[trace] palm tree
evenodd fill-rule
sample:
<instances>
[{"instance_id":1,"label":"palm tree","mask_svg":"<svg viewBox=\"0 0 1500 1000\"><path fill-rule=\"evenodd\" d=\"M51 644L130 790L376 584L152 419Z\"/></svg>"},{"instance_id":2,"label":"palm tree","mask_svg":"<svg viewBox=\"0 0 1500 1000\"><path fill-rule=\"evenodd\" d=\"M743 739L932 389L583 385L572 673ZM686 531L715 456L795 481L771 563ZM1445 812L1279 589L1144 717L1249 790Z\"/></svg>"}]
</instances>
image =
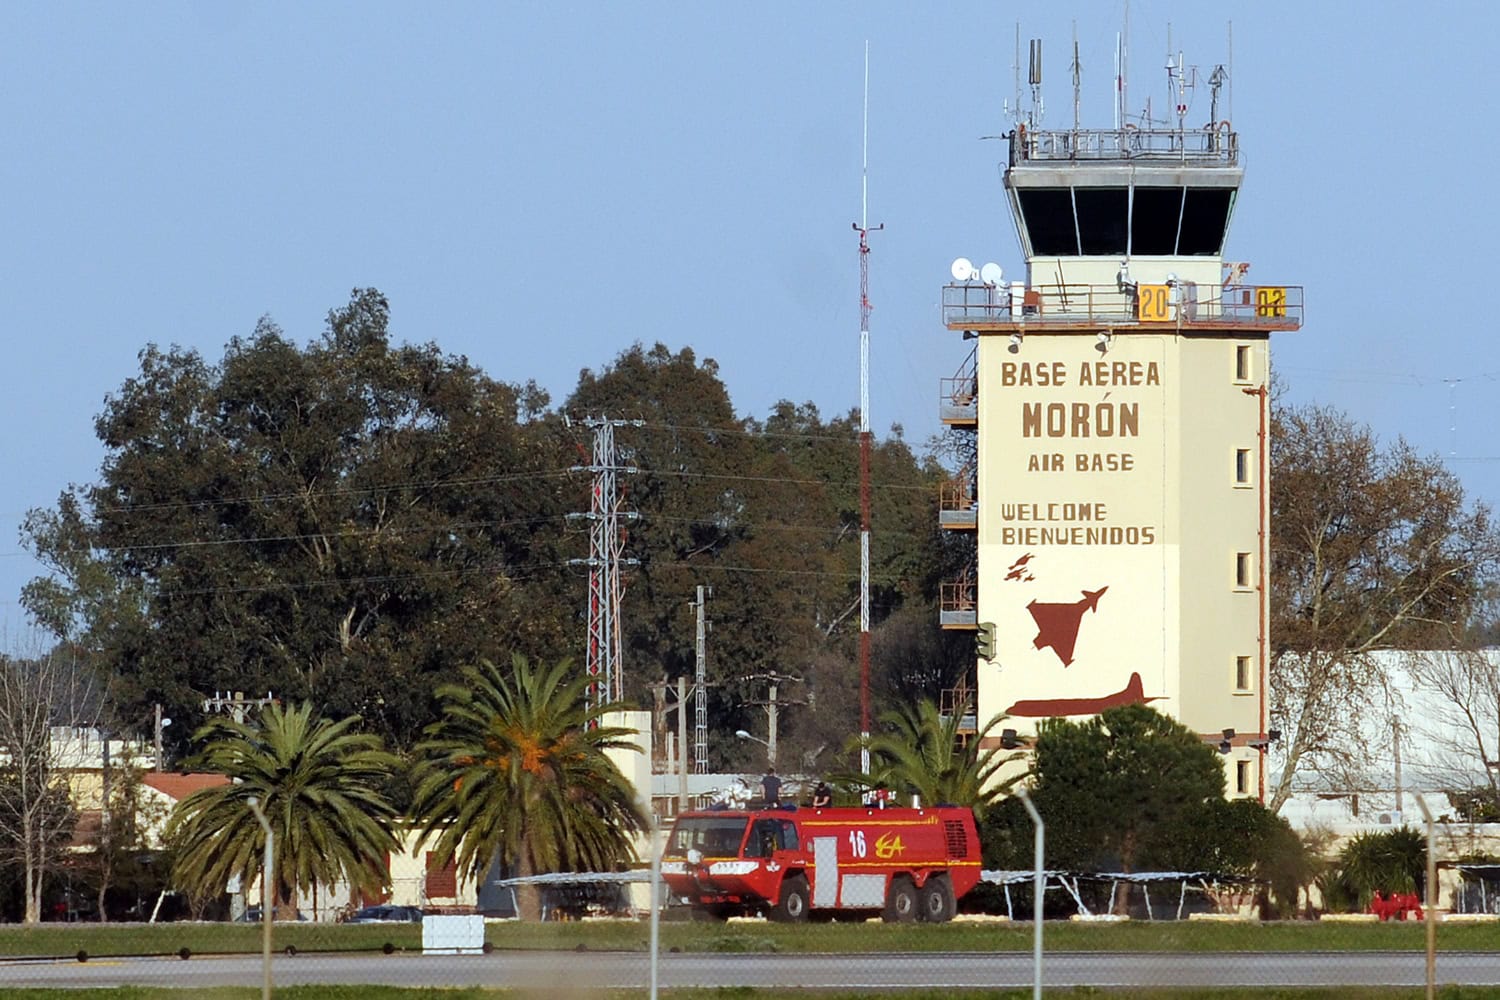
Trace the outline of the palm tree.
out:
<instances>
[{"instance_id":1,"label":"palm tree","mask_svg":"<svg viewBox=\"0 0 1500 1000\"><path fill-rule=\"evenodd\" d=\"M1005 796L1010 787L1025 773L1020 770L1005 778L1000 777L1007 764L1024 758L1025 752L997 746L979 748L1005 720L1005 715L996 715L966 741L961 739L960 724L970 707L967 701L945 716L929 698L911 707L884 713L881 718L887 729L870 737L872 773L868 780L895 789L912 789L926 805L949 804L972 807L977 815Z\"/></svg>"},{"instance_id":2,"label":"palm tree","mask_svg":"<svg viewBox=\"0 0 1500 1000\"><path fill-rule=\"evenodd\" d=\"M609 871L634 858L631 836L647 828L648 821L636 801L636 791L604 751L635 747L628 739L635 730L597 725L601 716L619 705L587 706L587 677L567 678L573 667L567 659L549 667L533 667L523 655L513 655L509 677L489 661L463 669L464 683L440 687L441 719L428 727L426 739L420 744L413 815L422 829L422 842L435 837L433 850L440 864L454 859L462 870L478 873L499 858L518 876L564 871ZM521 885L517 907L525 920L540 917L540 893L535 885Z\"/></svg>"},{"instance_id":3,"label":"palm tree","mask_svg":"<svg viewBox=\"0 0 1500 1000\"><path fill-rule=\"evenodd\" d=\"M247 882L261 874L265 837L249 803L256 799L274 832L274 871L271 882L283 912L294 909L294 893L341 880L358 889L379 889L389 884L388 854L399 846L393 830L395 810L381 790L399 760L383 750L379 737L354 731L357 715L335 722L315 717L307 702L295 707L267 706L255 723L213 719L195 735L208 743L191 766L230 777L231 783L198 790L177 805L166 832L176 851L173 876L188 893L218 893L233 875Z\"/></svg>"}]
</instances>

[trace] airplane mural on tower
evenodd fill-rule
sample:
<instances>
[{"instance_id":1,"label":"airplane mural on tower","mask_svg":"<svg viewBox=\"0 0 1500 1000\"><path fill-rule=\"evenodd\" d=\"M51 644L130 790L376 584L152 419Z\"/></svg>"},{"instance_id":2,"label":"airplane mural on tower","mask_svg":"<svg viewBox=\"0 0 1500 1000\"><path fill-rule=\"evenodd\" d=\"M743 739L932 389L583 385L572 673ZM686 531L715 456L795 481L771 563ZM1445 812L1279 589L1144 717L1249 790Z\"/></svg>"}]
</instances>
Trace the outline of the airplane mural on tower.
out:
<instances>
[{"instance_id":1,"label":"airplane mural on tower","mask_svg":"<svg viewBox=\"0 0 1500 1000\"><path fill-rule=\"evenodd\" d=\"M1082 600L1070 603L1044 603L1033 600L1026 606L1038 628L1038 633L1033 642L1035 649L1052 648L1064 666L1071 665L1082 618L1085 611L1097 611L1099 600L1108 589L1107 585L1095 591L1082 590Z\"/></svg>"},{"instance_id":2,"label":"airplane mural on tower","mask_svg":"<svg viewBox=\"0 0 1500 1000\"><path fill-rule=\"evenodd\" d=\"M1129 704L1144 703L1160 700L1160 696L1145 696L1142 679L1138 672L1132 672L1125 688L1112 694L1094 698L1050 699L1024 699L1014 703L1003 713L1010 716L1034 718L1048 718L1074 716L1096 715L1110 708Z\"/></svg>"}]
</instances>

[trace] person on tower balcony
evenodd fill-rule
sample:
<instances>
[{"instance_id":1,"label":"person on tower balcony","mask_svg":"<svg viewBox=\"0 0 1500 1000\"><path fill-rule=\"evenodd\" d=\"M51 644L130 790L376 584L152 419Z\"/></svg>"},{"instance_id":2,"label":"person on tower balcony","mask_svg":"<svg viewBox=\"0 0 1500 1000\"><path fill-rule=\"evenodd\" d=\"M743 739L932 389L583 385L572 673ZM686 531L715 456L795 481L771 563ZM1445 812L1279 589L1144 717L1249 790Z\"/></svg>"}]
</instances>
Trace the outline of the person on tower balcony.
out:
<instances>
[{"instance_id":1,"label":"person on tower balcony","mask_svg":"<svg viewBox=\"0 0 1500 1000\"><path fill-rule=\"evenodd\" d=\"M1117 275L1117 289L1126 296L1128 313L1133 318L1138 318L1137 283L1130 275L1128 267L1128 260L1122 260Z\"/></svg>"}]
</instances>

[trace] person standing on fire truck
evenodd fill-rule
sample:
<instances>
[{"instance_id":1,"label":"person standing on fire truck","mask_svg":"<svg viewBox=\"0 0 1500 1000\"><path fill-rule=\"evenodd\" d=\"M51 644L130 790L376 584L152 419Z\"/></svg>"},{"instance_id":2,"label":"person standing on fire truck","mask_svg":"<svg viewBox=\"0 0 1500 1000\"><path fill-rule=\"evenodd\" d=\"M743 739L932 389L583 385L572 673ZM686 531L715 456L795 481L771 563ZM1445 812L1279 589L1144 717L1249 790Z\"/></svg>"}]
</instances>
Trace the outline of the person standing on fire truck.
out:
<instances>
[{"instance_id":1,"label":"person standing on fire truck","mask_svg":"<svg viewBox=\"0 0 1500 1000\"><path fill-rule=\"evenodd\" d=\"M777 777L775 767L769 767L761 782L765 805L769 808L777 808L779 804L779 793L782 781Z\"/></svg>"}]
</instances>

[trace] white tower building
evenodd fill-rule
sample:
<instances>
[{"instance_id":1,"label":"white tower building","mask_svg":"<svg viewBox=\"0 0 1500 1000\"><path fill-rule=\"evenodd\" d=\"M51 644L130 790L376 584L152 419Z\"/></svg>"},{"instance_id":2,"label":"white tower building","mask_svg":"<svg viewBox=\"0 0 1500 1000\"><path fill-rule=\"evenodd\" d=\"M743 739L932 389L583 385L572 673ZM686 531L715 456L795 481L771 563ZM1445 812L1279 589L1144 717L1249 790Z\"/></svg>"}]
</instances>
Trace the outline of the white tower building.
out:
<instances>
[{"instance_id":1,"label":"white tower building","mask_svg":"<svg viewBox=\"0 0 1500 1000\"><path fill-rule=\"evenodd\" d=\"M1301 326L1301 288L1242 284L1245 267L1224 262L1223 249L1243 177L1237 136L1225 121L1202 128L1043 131L1020 126L1011 134L1004 183L1026 261L1025 279L1007 284L992 264L979 271L961 259L943 293L945 324L976 344L959 375L944 382L942 419L976 434L973 466L943 492L943 526L977 532L976 561L968 574L943 588L943 627L978 629L981 652L976 678L978 721L1008 713L1006 741L1026 739L1044 717L1092 715L1114 705L1144 701L1180 720L1223 750L1230 795L1260 796L1266 732L1269 334Z\"/></svg>"}]
</instances>

